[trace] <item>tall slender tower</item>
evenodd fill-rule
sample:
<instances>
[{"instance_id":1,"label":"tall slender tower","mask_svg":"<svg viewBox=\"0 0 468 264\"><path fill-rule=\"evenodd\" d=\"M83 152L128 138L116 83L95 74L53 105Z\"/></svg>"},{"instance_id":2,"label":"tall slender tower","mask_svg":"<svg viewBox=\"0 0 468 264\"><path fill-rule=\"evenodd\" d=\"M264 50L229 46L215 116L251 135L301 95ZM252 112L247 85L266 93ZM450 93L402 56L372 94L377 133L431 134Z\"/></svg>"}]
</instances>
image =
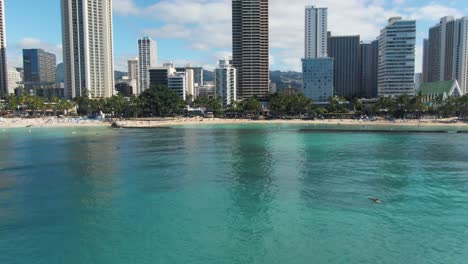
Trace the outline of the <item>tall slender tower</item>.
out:
<instances>
[{"instance_id":1,"label":"tall slender tower","mask_svg":"<svg viewBox=\"0 0 468 264\"><path fill-rule=\"evenodd\" d=\"M464 17L459 19L454 23L454 27L455 31L454 38L453 58L452 60L453 64L452 73L452 79L456 80L458 81L462 91L464 94L468 93L468 17Z\"/></svg>"},{"instance_id":2,"label":"tall slender tower","mask_svg":"<svg viewBox=\"0 0 468 264\"><path fill-rule=\"evenodd\" d=\"M241 99L256 97L261 100L267 100L269 93L269 9L268 0L232 0L232 16L233 66L237 69L238 77L237 75L238 94Z\"/></svg>"},{"instance_id":3,"label":"tall slender tower","mask_svg":"<svg viewBox=\"0 0 468 264\"><path fill-rule=\"evenodd\" d=\"M307 6L305 10L305 51L305 59L316 58L320 58L327 57L328 39L328 20L327 16L328 10L327 8L317 8L313 6Z\"/></svg>"},{"instance_id":4,"label":"tall slender tower","mask_svg":"<svg viewBox=\"0 0 468 264\"><path fill-rule=\"evenodd\" d=\"M138 60L139 66L139 74L138 78L139 82L138 87L138 95L144 91L150 87L149 70L152 67L156 67L157 63L157 45L155 41L148 37L143 38L138 40L138 44L139 56Z\"/></svg>"},{"instance_id":5,"label":"tall slender tower","mask_svg":"<svg viewBox=\"0 0 468 264\"><path fill-rule=\"evenodd\" d=\"M114 93L114 72L113 39L112 0L61 0L62 20L63 48L63 56L65 72L65 97L72 98L79 96L88 96L91 98L102 98L111 97Z\"/></svg>"},{"instance_id":6,"label":"tall slender tower","mask_svg":"<svg viewBox=\"0 0 468 264\"><path fill-rule=\"evenodd\" d=\"M4 0L0 0L0 98L4 98L9 95L8 82L8 72L6 56L6 42L5 21Z\"/></svg>"}]
</instances>

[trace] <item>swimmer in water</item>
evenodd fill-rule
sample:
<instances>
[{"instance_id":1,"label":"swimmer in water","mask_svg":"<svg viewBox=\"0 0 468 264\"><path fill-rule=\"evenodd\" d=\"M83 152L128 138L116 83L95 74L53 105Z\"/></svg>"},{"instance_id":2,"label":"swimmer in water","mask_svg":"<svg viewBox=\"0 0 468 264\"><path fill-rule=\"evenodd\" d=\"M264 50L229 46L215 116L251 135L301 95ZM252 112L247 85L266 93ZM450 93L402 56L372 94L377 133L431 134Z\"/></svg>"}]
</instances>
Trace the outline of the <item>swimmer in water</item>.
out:
<instances>
[{"instance_id":1,"label":"swimmer in water","mask_svg":"<svg viewBox=\"0 0 468 264\"><path fill-rule=\"evenodd\" d=\"M375 203L379 203L377 204L383 203L383 201L377 198L370 198L368 199L374 202Z\"/></svg>"}]
</instances>

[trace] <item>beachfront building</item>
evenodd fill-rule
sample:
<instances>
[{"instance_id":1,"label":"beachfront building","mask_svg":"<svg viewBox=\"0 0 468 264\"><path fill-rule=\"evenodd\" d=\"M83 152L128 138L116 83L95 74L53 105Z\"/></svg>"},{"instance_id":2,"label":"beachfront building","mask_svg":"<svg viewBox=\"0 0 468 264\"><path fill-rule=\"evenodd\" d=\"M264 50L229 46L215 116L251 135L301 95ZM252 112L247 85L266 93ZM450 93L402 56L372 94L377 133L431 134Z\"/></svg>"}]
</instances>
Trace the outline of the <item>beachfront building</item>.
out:
<instances>
[{"instance_id":1,"label":"beachfront building","mask_svg":"<svg viewBox=\"0 0 468 264\"><path fill-rule=\"evenodd\" d=\"M377 98L378 94L378 41L377 40L370 43L364 43L360 45L360 65L361 71L360 75L361 91L363 98Z\"/></svg>"},{"instance_id":2,"label":"beachfront building","mask_svg":"<svg viewBox=\"0 0 468 264\"><path fill-rule=\"evenodd\" d=\"M11 93L13 92L8 86L8 69L7 65L6 46L5 14L5 10L4 0L0 0L0 99L3 99Z\"/></svg>"},{"instance_id":3,"label":"beachfront building","mask_svg":"<svg viewBox=\"0 0 468 264\"><path fill-rule=\"evenodd\" d=\"M461 89L464 93L468 92L468 17L457 19L453 17L449 16L441 18L438 24L429 29L429 38L424 43L423 75L425 80L430 82L441 81L457 80Z\"/></svg>"},{"instance_id":4,"label":"beachfront building","mask_svg":"<svg viewBox=\"0 0 468 264\"><path fill-rule=\"evenodd\" d=\"M237 101L237 87L236 82L237 74L236 70L232 65L230 61L226 60L220 60L218 68L215 69L215 84L216 96L222 98L224 106L230 106L233 102Z\"/></svg>"},{"instance_id":5,"label":"beachfront building","mask_svg":"<svg viewBox=\"0 0 468 264\"><path fill-rule=\"evenodd\" d=\"M394 17L389 19L388 24L381 32L379 39L379 63L378 86L378 92L379 96L392 97L396 97L402 95L415 95L415 89L414 77L415 71L415 55L416 33L416 21L412 20L404 20L400 17Z\"/></svg>"},{"instance_id":6,"label":"beachfront building","mask_svg":"<svg viewBox=\"0 0 468 264\"><path fill-rule=\"evenodd\" d=\"M269 5L268 0L232 0L232 35L233 57L233 65L237 70L237 86L240 99L255 97L261 100L266 100L269 95Z\"/></svg>"},{"instance_id":7,"label":"beachfront building","mask_svg":"<svg viewBox=\"0 0 468 264\"><path fill-rule=\"evenodd\" d=\"M333 69L334 77L334 84L333 86L335 95L349 99L362 96L360 68L360 36L329 36L328 41L328 56L333 58L334 70Z\"/></svg>"},{"instance_id":8,"label":"beachfront building","mask_svg":"<svg viewBox=\"0 0 468 264\"><path fill-rule=\"evenodd\" d=\"M307 97L311 98L316 103L327 103L329 97L333 96L334 91L333 82L334 81L333 74L334 60L327 57L328 45L328 33L327 8L317 8L313 6L307 6L305 10L305 56L302 60L303 86L302 92Z\"/></svg>"},{"instance_id":9,"label":"beachfront building","mask_svg":"<svg viewBox=\"0 0 468 264\"><path fill-rule=\"evenodd\" d=\"M143 92L150 87L149 73L149 69L157 66L157 46L156 42L149 37L144 37L138 40L139 57L138 58L138 94Z\"/></svg>"},{"instance_id":10,"label":"beachfront building","mask_svg":"<svg viewBox=\"0 0 468 264\"><path fill-rule=\"evenodd\" d=\"M446 101L450 97L462 97L463 93L457 81L455 79L450 81L446 81L426 82L422 83L419 92L422 97L424 103L429 106Z\"/></svg>"},{"instance_id":11,"label":"beachfront building","mask_svg":"<svg viewBox=\"0 0 468 264\"><path fill-rule=\"evenodd\" d=\"M67 98L74 98L78 96L87 96L91 98L106 98L114 95L114 69L113 36L112 0L61 0L63 52L65 83L65 94Z\"/></svg>"},{"instance_id":12,"label":"beachfront building","mask_svg":"<svg viewBox=\"0 0 468 264\"><path fill-rule=\"evenodd\" d=\"M328 102L328 99L334 95L333 78L333 58L312 58L310 59L302 59L303 85L303 94L307 97L312 99L314 103L324 103Z\"/></svg>"}]
</instances>

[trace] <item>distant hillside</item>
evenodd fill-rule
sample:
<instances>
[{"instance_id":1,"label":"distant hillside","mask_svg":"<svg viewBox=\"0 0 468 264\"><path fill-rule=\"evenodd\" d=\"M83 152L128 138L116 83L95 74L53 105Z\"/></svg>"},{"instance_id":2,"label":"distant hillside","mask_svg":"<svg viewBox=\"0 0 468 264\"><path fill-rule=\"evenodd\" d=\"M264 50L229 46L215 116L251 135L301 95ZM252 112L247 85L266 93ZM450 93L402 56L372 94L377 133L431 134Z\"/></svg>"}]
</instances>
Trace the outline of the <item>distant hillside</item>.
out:
<instances>
[{"instance_id":1,"label":"distant hillside","mask_svg":"<svg viewBox=\"0 0 468 264\"><path fill-rule=\"evenodd\" d=\"M59 63L61 64L58 64L56 70L57 82L64 82L64 67L63 63ZM115 74L115 81L121 80L123 76L127 76L127 72L115 71L114 76Z\"/></svg>"},{"instance_id":2,"label":"distant hillside","mask_svg":"<svg viewBox=\"0 0 468 264\"><path fill-rule=\"evenodd\" d=\"M272 71L270 73L270 80L277 85L277 89L280 90L285 89L290 87L294 89L301 89L303 84L302 79L302 73L298 72L288 71L290 72Z\"/></svg>"}]
</instances>

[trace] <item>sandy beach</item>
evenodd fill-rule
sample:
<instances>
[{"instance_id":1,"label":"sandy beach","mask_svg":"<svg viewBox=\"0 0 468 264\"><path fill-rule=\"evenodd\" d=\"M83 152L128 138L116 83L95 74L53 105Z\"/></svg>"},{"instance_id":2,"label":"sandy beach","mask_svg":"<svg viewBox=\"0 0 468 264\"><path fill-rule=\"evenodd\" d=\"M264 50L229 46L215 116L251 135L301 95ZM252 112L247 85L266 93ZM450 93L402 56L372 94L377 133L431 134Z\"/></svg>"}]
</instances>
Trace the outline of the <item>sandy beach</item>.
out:
<instances>
[{"instance_id":1,"label":"sandy beach","mask_svg":"<svg viewBox=\"0 0 468 264\"><path fill-rule=\"evenodd\" d=\"M48 128L61 127L85 127L110 126L109 122L105 122L97 120L93 120L81 118L66 118L46 117L41 118L0 118L0 128L13 128L36 127Z\"/></svg>"},{"instance_id":2,"label":"sandy beach","mask_svg":"<svg viewBox=\"0 0 468 264\"><path fill-rule=\"evenodd\" d=\"M443 131L445 130L468 131L468 123L459 121L455 122L452 120L426 120L422 121L414 120L399 120L393 121L383 120L371 121L340 119L316 120L302 120L298 119L286 120L259 120L237 119L204 118L198 117L190 118L178 117L170 118L133 119L116 121L115 126L121 128L159 128L164 127L187 126L220 125L241 125L262 124L285 125L304 125L311 129L334 130L355 130L359 131L366 130L370 131L377 130L382 130L395 131L402 130L406 131L429 130ZM0 128L16 128L39 127L44 128L67 127L104 127L111 126L111 123L98 120L94 120L82 118L67 118L46 117L42 118L0 118Z\"/></svg>"},{"instance_id":3,"label":"sandy beach","mask_svg":"<svg viewBox=\"0 0 468 264\"><path fill-rule=\"evenodd\" d=\"M443 130L447 128L452 128L458 130L468 131L468 123L459 121L455 122L451 120L429 120L425 121L411 120L399 120L393 121L383 120L371 121L327 119L329 120L302 120L298 119L294 120L256 120L238 119L200 118L179 118L128 120L115 122L117 127L126 128L146 128L169 127L185 125L231 125L264 124L275 124L279 125L283 124L300 125L315 125L319 127L334 129L339 129L340 125L345 130L364 130L380 129L387 130L395 130L399 129L406 130L425 130L433 128Z\"/></svg>"}]
</instances>

